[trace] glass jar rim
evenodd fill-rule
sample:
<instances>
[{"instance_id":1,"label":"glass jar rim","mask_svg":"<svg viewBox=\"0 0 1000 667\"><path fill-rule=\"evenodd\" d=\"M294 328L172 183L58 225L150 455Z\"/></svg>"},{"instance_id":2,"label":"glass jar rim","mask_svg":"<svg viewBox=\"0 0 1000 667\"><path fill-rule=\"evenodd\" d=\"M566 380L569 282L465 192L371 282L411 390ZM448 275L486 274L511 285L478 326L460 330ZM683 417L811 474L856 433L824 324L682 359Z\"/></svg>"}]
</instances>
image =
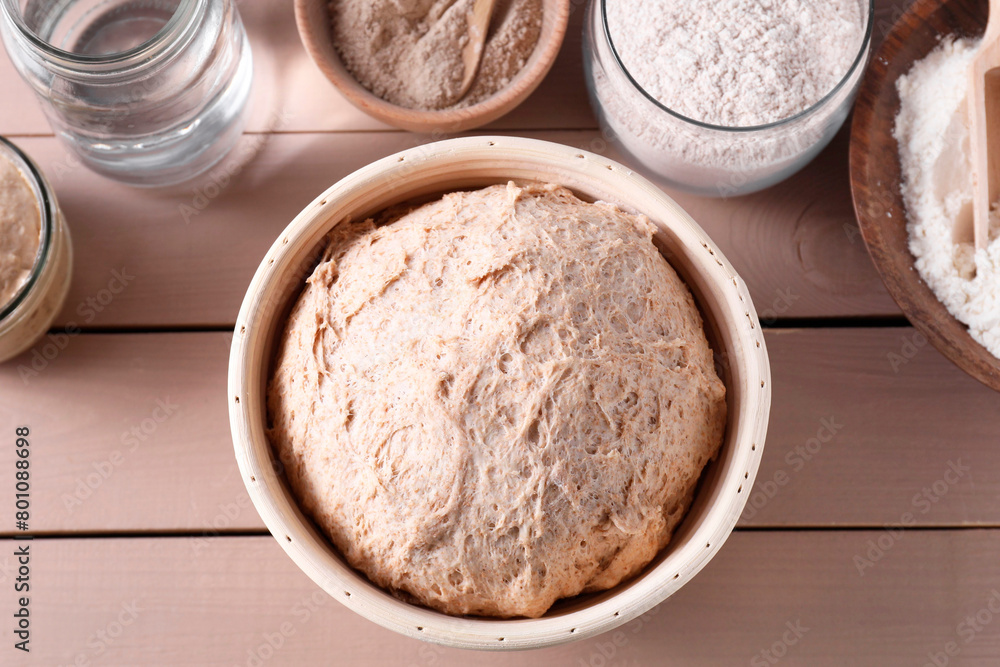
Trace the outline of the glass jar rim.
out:
<instances>
[{"instance_id":1,"label":"glass jar rim","mask_svg":"<svg viewBox=\"0 0 1000 667\"><path fill-rule=\"evenodd\" d=\"M612 37L607 17L607 0L599 0L600 16L603 32L611 51L613 59L630 84L648 100L662 111L684 122L701 128L720 132L745 133L764 131L781 127L811 115L831 101L844 87L863 62L872 38L874 26L875 0L867 0L868 10L866 30L857 54L851 65L835 87L819 100L803 110L791 116L766 124L751 126L729 126L717 125L693 119L670 108L651 95L632 75L622 60Z\"/></svg>"},{"instance_id":2,"label":"glass jar rim","mask_svg":"<svg viewBox=\"0 0 1000 667\"><path fill-rule=\"evenodd\" d=\"M53 45L39 35L25 22L17 0L0 0L0 13L33 48L48 60L72 69L102 68L119 66L126 67L150 62L182 34L197 14L195 10L206 6L206 0L179 0L177 9L164 26L151 38L135 47L121 52L104 55L91 55L74 53Z\"/></svg>"},{"instance_id":3,"label":"glass jar rim","mask_svg":"<svg viewBox=\"0 0 1000 667\"><path fill-rule=\"evenodd\" d=\"M20 287L11 300L4 304L0 304L0 321L4 320L20 306L38 281L51 253L52 241L57 215L54 197L47 182L38 167L22 150L5 138L0 135L0 159L9 158L28 181L35 194L40 216L40 232L39 247L28 280Z\"/></svg>"}]
</instances>

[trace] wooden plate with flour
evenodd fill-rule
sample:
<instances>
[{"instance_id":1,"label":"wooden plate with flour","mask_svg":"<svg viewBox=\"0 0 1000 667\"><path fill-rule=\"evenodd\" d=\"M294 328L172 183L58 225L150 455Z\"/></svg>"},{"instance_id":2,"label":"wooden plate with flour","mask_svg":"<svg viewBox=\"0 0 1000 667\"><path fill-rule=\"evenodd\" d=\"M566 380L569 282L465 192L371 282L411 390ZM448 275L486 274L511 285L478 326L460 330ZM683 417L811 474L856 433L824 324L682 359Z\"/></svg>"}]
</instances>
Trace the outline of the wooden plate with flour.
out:
<instances>
[{"instance_id":1,"label":"wooden plate with flour","mask_svg":"<svg viewBox=\"0 0 1000 667\"><path fill-rule=\"evenodd\" d=\"M1000 391L1000 361L971 337L966 327L948 311L918 274L908 245L907 220L900 187L901 180L899 150L893 131L900 105L896 80L939 45L942 38L950 35L968 37L981 35L986 24L988 3L977 0L917 0L896 23L873 58L855 106L850 151L850 172L855 211L865 243L887 289L914 327L939 351L970 375L991 388Z\"/></svg>"}]
</instances>

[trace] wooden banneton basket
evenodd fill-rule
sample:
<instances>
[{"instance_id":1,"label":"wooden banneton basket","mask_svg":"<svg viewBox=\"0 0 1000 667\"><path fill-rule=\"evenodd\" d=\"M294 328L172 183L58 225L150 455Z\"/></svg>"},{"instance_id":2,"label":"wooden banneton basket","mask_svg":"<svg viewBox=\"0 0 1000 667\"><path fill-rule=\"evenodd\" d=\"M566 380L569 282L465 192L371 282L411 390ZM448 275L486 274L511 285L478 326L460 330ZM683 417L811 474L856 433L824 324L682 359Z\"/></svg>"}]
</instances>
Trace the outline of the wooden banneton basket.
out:
<instances>
[{"instance_id":1,"label":"wooden banneton basket","mask_svg":"<svg viewBox=\"0 0 1000 667\"><path fill-rule=\"evenodd\" d=\"M896 84L898 78L909 71L914 62L925 57L947 36L981 37L986 24L989 4L982 0L916 0L894 25L874 57L857 99L851 135L850 174L854 206L860 229L870 255L888 291L912 324L939 351L964 371L987 386L1000 392L1000 361L970 336L967 327L956 319L938 299L916 270L914 256L910 253L906 214L901 192L901 173L898 145L892 133L900 105Z\"/></svg>"},{"instance_id":2,"label":"wooden banneton basket","mask_svg":"<svg viewBox=\"0 0 1000 667\"><path fill-rule=\"evenodd\" d=\"M330 0L295 0L294 5L298 30L306 51L325 76L351 104L376 119L396 127L414 132L443 133L459 132L482 126L506 114L526 99L538 86L551 68L563 42L570 14L570 0L543 0L543 20L538 42L529 60L507 87L479 103L465 108L438 110L415 110L389 103L370 92L355 79L344 66L333 44L328 5Z\"/></svg>"},{"instance_id":3,"label":"wooden banneton basket","mask_svg":"<svg viewBox=\"0 0 1000 667\"><path fill-rule=\"evenodd\" d=\"M274 537L301 569L334 598L376 623L409 636L455 647L500 650L544 647L598 634L635 618L670 596L702 569L727 539L742 512L762 456L771 399L770 370L763 335L745 284L702 229L662 190L622 165L600 156L550 142L508 137L472 137L429 144L382 159L350 175L323 193L292 221L268 251L250 284L236 324L229 369L229 407L236 457L251 499ZM341 221L371 215L393 204L455 190L530 178L566 185L584 199L611 201L630 211L645 213L657 226L656 245L694 292L728 392L729 416L724 444L717 459L705 469L691 509L669 545L639 576L608 591L559 601L543 618L503 620L450 616L396 599L350 567L296 505L266 437L265 389L275 344L291 306L316 262L324 236Z\"/></svg>"}]
</instances>

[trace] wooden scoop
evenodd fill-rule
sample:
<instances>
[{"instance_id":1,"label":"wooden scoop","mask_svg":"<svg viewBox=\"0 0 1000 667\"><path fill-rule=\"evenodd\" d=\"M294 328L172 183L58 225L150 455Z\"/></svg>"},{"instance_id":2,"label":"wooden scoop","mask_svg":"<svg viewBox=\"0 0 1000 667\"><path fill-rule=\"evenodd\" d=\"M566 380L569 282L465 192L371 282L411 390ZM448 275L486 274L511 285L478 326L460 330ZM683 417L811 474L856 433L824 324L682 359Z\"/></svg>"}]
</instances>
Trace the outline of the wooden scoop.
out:
<instances>
[{"instance_id":1,"label":"wooden scoop","mask_svg":"<svg viewBox=\"0 0 1000 667\"><path fill-rule=\"evenodd\" d=\"M470 88L478 70L489 26L496 0L474 0L474 4L468 16L468 30L469 40L463 51L464 76L457 98L459 100L464 97Z\"/></svg>"},{"instance_id":2,"label":"wooden scoop","mask_svg":"<svg viewBox=\"0 0 1000 667\"><path fill-rule=\"evenodd\" d=\"M982 42L969 70L970 79L968 100L969 106L970 147L972 162L973 192L973 239L977 250L987 246L990 205L1000 199L1000 0L989 0L989 18ZM956 230L956 240L970 240L967 231Z\"/></svg>"}]
</instances>

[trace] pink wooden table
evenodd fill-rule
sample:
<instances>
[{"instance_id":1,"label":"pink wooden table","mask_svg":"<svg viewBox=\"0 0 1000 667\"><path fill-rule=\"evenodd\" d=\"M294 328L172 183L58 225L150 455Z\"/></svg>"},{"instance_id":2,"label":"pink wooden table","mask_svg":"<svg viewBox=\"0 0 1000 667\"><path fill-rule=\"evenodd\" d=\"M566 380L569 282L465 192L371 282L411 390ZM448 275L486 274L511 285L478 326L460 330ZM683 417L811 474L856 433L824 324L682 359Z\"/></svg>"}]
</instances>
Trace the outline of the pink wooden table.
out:
<instances>
[{"instance_id":1,"label":"pink wooden table","mask_svg":"<svg viewBox=\"0 0 1000 667\"><path fill-rule=\"evenodd\" d=\"M78 165L61 147L4 54L0 59L0 131L36 158L53 183L71 228L76 256L72 290L50 339L0 369L0 665L514 665L621 666L670 664L739 665L998 665L1000 652L1000 398L953 367L912 329L882 287L856 230L848 188L846 131L800 175L764 193L722 202L671 192L716 240L748 284L765 325L774 374L774 404L762 470L738 528L713 562L677 595L620 631L557 648L518 654L476 654L428 645L384 631L325 595L284 556L250 504L236 468L229 432L225 391L230 332L246 287L264 251L297 212L334 181L375 159L431 139L382 127L345 103L320 76L299 45L289 2L257 0L239 5L252 39L256 68L251 127L224 166L234 177L207 176L171 192L141 192L101 179ZM611 155L587 103L581 64L579 7L556 68L530 101L486 131L544 138ZM32 428L31 653L15 650L14 440L19 424ZM880 39L906 0L877 2L876 35Z\"/></svg>"}]
</instances>

